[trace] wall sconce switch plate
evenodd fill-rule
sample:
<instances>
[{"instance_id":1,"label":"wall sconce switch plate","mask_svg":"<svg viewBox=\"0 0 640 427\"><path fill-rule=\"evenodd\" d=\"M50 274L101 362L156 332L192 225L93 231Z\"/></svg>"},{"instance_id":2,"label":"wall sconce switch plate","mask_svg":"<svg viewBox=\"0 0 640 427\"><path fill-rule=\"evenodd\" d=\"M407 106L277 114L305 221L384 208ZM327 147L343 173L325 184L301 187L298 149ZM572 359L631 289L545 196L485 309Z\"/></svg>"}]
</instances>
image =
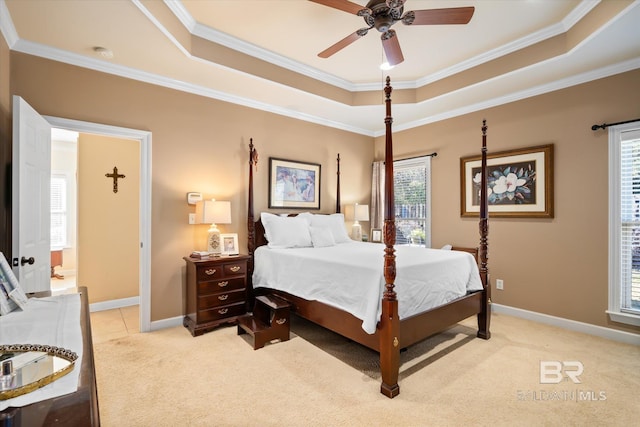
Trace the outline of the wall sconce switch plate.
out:
<instances>
[{"instance_id":1,"label":"wall sconce switch plate","mask_svg":"<svg viewBox=\"0 0 640 427\"><path fill-rule=\"evenodd\" d=\"M196 214L194 213L189 213L189 224L191 225L196 224Z\"/></svg>"}]
</instances>

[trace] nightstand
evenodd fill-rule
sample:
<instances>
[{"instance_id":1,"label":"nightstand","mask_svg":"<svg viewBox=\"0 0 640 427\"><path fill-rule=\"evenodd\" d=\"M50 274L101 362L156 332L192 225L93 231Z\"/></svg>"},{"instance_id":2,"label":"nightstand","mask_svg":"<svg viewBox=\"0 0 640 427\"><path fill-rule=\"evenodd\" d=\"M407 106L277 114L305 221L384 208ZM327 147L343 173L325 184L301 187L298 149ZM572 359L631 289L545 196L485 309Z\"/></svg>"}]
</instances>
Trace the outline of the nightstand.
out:
<instances>
[{"instance_id":1,"label":"nightstand","mask_svg":"<svg viewBox=\"0 0 640 427\"><path fill-rule=\"evenodd\" d=\"M184 257L187 266L186 313L182 324L190 331L193 336L197 336L223 323L236 324L238 317L244 315L247 311L247 262L250 257L246 255L224 257L198 258Z\"/></svg>"}]
</instances>

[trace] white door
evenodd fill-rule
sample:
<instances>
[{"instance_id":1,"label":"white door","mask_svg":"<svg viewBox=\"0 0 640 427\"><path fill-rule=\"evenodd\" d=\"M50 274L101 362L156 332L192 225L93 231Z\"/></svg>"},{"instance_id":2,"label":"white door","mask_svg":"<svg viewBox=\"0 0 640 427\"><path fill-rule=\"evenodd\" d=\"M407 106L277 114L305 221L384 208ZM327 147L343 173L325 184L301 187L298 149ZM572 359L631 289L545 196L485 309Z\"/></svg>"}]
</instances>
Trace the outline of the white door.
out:
<instances>
[{"instance_id":1,"label":"white door","mask_svg":"<svg viewBox=\"0 0 640 427\"><path fill-rule=\"evenodd\" d=\"M50 290L50 214L51 125L19 96L13 96L13 105L12 216L12 264L14 273L26 293Z\"/></svg>"}]
</instances>

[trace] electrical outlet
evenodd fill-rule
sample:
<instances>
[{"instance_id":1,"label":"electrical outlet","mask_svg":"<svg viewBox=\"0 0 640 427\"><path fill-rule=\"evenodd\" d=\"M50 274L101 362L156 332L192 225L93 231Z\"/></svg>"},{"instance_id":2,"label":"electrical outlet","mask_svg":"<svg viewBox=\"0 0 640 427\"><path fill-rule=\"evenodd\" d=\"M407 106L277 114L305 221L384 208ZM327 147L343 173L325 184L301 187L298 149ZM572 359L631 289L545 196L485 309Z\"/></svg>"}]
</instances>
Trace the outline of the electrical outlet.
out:
<instances>
[{"instance_id":1,"label":"electrical outlet","mask_svg":"<svg viewBox=\"0 0 640 427\"><path fill-rule=\"evenodd\" d=\"M196 222L196 214L194 213L189 213L189 224L195 224Z\"/></svg>"},{"instance_id":2,"label":"electrical outlet","mask_svg":"<svg viewBox=\"0 0 640 427\"><path fill-rule=\"evenodd\" d=\"M496 282L496 289L501 290L505 289L504 288L504 283L502 279L497 279Z\"/></svg>"}]
</instances>

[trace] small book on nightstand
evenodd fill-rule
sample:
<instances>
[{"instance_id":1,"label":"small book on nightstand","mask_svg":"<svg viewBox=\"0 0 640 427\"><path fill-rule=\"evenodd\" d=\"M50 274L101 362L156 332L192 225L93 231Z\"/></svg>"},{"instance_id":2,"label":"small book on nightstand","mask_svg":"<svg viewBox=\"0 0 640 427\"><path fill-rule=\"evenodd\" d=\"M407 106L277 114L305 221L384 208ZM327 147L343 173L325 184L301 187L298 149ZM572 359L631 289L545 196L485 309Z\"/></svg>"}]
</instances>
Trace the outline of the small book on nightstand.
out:
<instances>
[{"instance_id":1,"label":"small book on nightstand","mask_svg":"<svg viewBox=\"0 0 640 427\"><path fill-rule=\"evenodd\" d=\"M190 255L191 258L208 258L212 256L212 254L206 251L193 251Z\"/></svg>"}]
</instances>

